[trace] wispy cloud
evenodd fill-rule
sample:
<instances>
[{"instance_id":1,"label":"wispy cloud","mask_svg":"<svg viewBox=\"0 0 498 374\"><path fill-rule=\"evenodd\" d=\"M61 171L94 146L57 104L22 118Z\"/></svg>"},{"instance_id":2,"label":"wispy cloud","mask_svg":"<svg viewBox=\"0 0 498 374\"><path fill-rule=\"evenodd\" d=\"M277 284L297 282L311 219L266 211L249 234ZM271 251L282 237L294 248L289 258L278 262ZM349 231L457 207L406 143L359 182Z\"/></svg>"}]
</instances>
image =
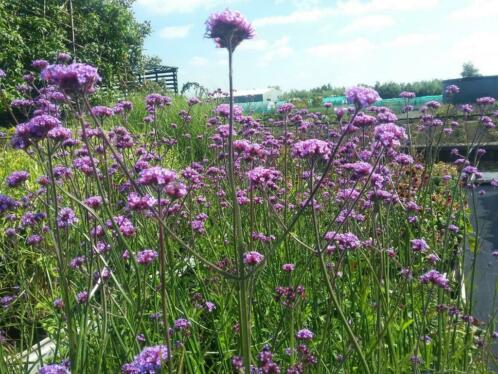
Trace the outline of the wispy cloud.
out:
<instances>
[{"instance_id":1,"label":"wispy cloud","mask_svg":"<svg viewBox=\"0 0 498 374\"><path fill-rule=\"evenodd\" d=\"M498 1L494 0L472 0L468 5L455 10L449 14L450 20L456 20L456 21L472 19L481 19L487 17L491 17L498 18Z\"/></svg>"},{"instance_id":2,"label":"wispy cloud","mask_svg":"<svg viewBox=\"0 0 498 374\"><path fill-rule=\"evenodd\" d=\"M240 0L168 0L137 0L136 5L147 10L148 12L156 14L190 13L199 8L208 9L212 9L212 8L230 5L239 1Z\"/></svg>"},{"instance_id":3,"label":"wispy cloud","mask_svg":"<svg viewBox=\"0 0 498 374\"><path fill-rule=\"evenodd\" d=\"M448 60L458 61L459 63L463 63L467 61L472 61L483 74L497 74L498 58L498 49L491 46L490 41L498 39L498 31L488 32L476 31L465 36L452 48L448 57Z\"/></svg>"},{"instance_id":4,"label":"wispy cloud","mask_svg":"<svg viewBox=\"0 0 498 374\"><path fill-rule=\"evenodd\" d=\"M358 58L368 53L374 49L375 45L365 38L358 38L351 41L321 44L307 49L307 53L314 57L330 59L353 59Z\"/></svg>"},{"instance_id":5,"label":"wispy cloud","mask_svg":"<svg viewBox=\"0 0 498 374\"><path fill-rule=\"evenodd\" d=\"M372 54L375 50L392 49L397 48L412 47L430 43L439 40L438 34L405 34L390 40L374 43L367 39L362 37L351 40L331 43L326 43L308 48L306 52L312 56L318 58L347 60L356 59ZM388 52L393 54L393 51Z\"/></svg>"},{"instance_id":6,"label":"wispy cloud","mask_svg":"<svg viewBox=\"0 0 498 374\"><path fill-rule=\"evenodd\" d=\"M260 51L268 49L270 43L267 40L263 39L250 39L241 44L238 48L239 51Z\"/></svg>"},{"instance_id":7,"label":"wispy cloud","mask_svg":"<svg viewBox=\"0 0 498 374\"><path fill-rule=\"evenodd\" d=\"M312 9L300 11L295 11L287 15L282 15L265 17L254 20L253 24L255 27L259 27L273 25L280 25L300 23L304 23L315 22L319 20L323 19L334 14L336 9L332 8L318 8L316 9Z\"/></svg>"},{"instance_id":8,"label":"wispy cloud","mask_svg":"<svg viewBox=\"0 0 498 374\"><path fill-rule=\"evenodd\" d=\"M183 25L181 26L172 26L164 27L164 28L160 30L159 34L161 38L166 39L178 39L185 38L188 34L192 26L193 25Z\"/></svg>"},{"instance_id":9,"label":"wispy cloud","mask_svg":"<svg viewBox=\"0 0 498 374\"><path fill-rule=\"evenodd\" d=\"M342 14L347 14L354 15L363 13L367 13L383 11L397 12L402 11L411 11L423 9L428 10L434 8L439 4L439 0L372 0L368 1L352 0L343 0L338 2L336 9Z\"/></svg>"},{"instance_id":10,"label":"wispy cloud","mask_svg":"<svg viewBox=\"0 0 498 374\"><path fill-rule=\"evenodd\" d=\"M381 44L380 47L395 48L411 47L416 46L427 44L438 41L440 38L440 36L436 34L406 34L397 37L393 39Z\"/></svg>"},{"instance_id":11,"label":"wispy cloud","mask_svg":"<svg viewBox=\"0 0 498 374\"><path fill-rule=\"evenodd\" d=\"M198 67L206 66L209 64L209 60L203 57L199 56L194 56L189 62L190 65Z\"/></svg>"},{"instance_id":12,"label":"wispy cloud","mask_svg":"<svg viewBox=\"0 0 498 374\"><path fill-rule=\"evenodd\" d=\"M368 1L352 0L342 0L334 6L310 7L308 6L303 9L294 11L286 15L280 15L265 17L254 20L253 24L257 27L275 25L279 25L316 22L333 16L342 15L348 15L352 16L377 12L396 12L411 11L423 9L431 9L437 6L440 0L372 0Z\"/></svg>"},{"instance_id":13,"label":"wispy cloud","mask_svg":"<svg viewBox=\"0 0 498 374\"><path fill-rule=\"evenodd\" d=\"M361 17L354 20L348 25L341 30L341 33L363 32L367 30L369 31L385 29L386 28L394 25L395 23L393 17L386 15L366 15L368 16Z\"/></svg>"},{"instance_id":14,"label":"wispy cloud","mask_svg":"<svg viewBox=\"0 0 498 374\"><path fill-rule=\"evenodd\" d=\"M261 54L257 62L257 65L263 67L268 65L276 60L282 59L288 57L294 53L293 49L289 45L290 37L286 36L277 40L269 45L265 52Z\"/></svg>"}]
</instances>

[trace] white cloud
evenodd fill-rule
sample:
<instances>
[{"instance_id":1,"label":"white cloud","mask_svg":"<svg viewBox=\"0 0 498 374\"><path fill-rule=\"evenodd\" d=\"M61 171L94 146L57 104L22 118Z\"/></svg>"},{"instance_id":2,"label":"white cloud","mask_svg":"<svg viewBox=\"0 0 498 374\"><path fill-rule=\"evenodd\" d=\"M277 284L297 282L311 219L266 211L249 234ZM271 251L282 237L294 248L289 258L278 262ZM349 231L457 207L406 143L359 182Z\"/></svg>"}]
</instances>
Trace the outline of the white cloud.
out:
<instances>
[{"instance_id":1,"label":"white cloud","mask_svg":"<svg viewBox=\"0 0 498 374\"><path fill-rule=\"evenodd\" d=\"M342 0L332 7L311 7L307 6L303 9L291 13L286 15L282 15L265 17L254 20L253 25L257 27L273 25L278 25L315 22L332 16L341 15L350 15L352 16L360 14L378 12L392 12L411 11L423 9L425 10L434 8L438 5L440 0L372 0L368 1L352 0ZM314 2L307 2L307 4L314 4Z\"/></svg>"},{"instance_id":2,"label":"white cloud","mask_svg":"<svg viewBox=\"0 0 498 374\"><path fill-rule=\"evenodd\" d=\"M365 38L359 38L347 42L327 43L308 48L307 51L313 57L329 59L356 59L372 51L375 47L375 45Z\"/></svg>"},{"instance_id":3,"label":"white cloud","mask_svg":"<svg viewBox=\"0 0 498 374\"><path fill-rule=\"evenodd\" d=\"M368 16L361 17L354 20L348 25L341 30L341 33L348 33L360 31L370 31L383 29L394 25L395 23L394 19L390 16L384 15L366 15Z\"/></svg>"},{"instance_id":4,"label":"white cloud","mask_svg":"<svg viewBox=\"0 0 498 374\"><path fill-rule=\"evenodd\" d=\"M449 16L450 20L460 21L465 21L469 19L481 19L485 17L498 17L498 1L494 0L473 0L466 6L458 9L450 13Z\"/></svg>"},{"instance_id":5,"label":"white cloud","mask_svg":"<svg viewBox=\"0 0 498 374\"><path fill-rule=\"evenodd\" d=\"M243 50L252 51L261 51L266 49L269 47L269 43L267 40L263 39L250 39L245 41L236 49L239 51L245 51Z\"/></svg>"},{"instance_id":6,"label":"white cloud","mask_svg":"<svg viewBox=\"0 0 498 374\"><path fill-rule=\"evenodd\" d=\"M193 25L183 25L181 26L174 26L164 27L164 28L160 30L159 34L161 38L166 39L179 39L183 38L187 36L192 26Z\"/></svg>"},{"instance_id":7,"label":"white cloud","mask_svg":"<svg viewBox=\"0 0 498 374\"><path fill-rule=\"evenodd\" d=\"M189 13L199 8L208 9L216 7L227 6L238 1L239 0L168 0L137 0L135 6L145 9L151 13L158 14L188 13Z\"/></svg>"},{"instance_id":8,"label":"white cloud","mask_svg":"<svg viewBox=\"0 0 498 374\"><path fill-rule=\"evenodd\" d=\"M391 50L405 47L412 47L439 40L439 36L434 34L405 34L390 40L377 43L374 43L367 39L362 37L347 41L321 44L307 49L306 52L313 57L334 60L353 60L370 55L377 50L382 51L382 53L396 53ZM390 50L386 52L385 48Z\"/></svg>"},{"instance_id":9,"label":"white cloud","mask_svg":"<svg viewBox=\"0 0 498 374\"><path fill-rule=\"evenodd\" d=\"M315 22L329 16L333 15L335 12L335 8L321 8L319 9L313 9L298 11L293 12L287 15L265 17L254 20L252 24L256 27L259 27L271 25L281 25L299 23L304 23Z\"/></svg>"},{"instance_id":10,"label":"white cloud","mask_svg":"<svg viewBox=\"0 0 498 374\"><path fill-rule=\"evenodd\" d=\"M207 66L209 63L208 59L199 56L195 56L188 62L192 65L198 67Z\"/></svg>"},{"instance_id":11,"label":"white cloud","mask_svg":"<svg viewBox=\"0 0 498 374\"><path fill-rule=\"evenodd\" d=\"M394 39L386 42L381 45L388 48L398 48L409 47L426 44L440 40L440 36L436 34L406 34L397 37Z\"/></svg>"},{"instance_id":12,"label":"white cloud","mask_svg":"<svg viewBox=\"0 0 498 374\"><path fill-rule=\"evenodd\" d=\"M498 31L493 32L475 32L468 35L462 39L451 48L451 53L448 57L448 61L457 61L461 64L468 61L472 61L482 74L489 75L493 75L498 73L498 48L493 48L492 41L498 40Z\"/></svg>"},{"instance_id":13,"label":"white cloud","mask_svg":"<svg viewBox=\"0 0 498 374\"><path fill-rule=\"evenodd\" d=\"M263 67L268 65L276 60L282 59L289 56L293 54L293 49L289 45L289 37L286 36L270 44L266 51L260 56L257 62L257 65Z\"/></svg>"},{"instance_id":14,"label":"white cloud","mask_svg":"<svg viewBox=\"0 0 498 374\"><path fill-rule=\"evenodd\" d=\"M342 0L337 5L337 9L340 13L352 15L362 13L368 13L382 11L391 11L395 12L400 11L410 11L423 9L427 10L435 7L439 4L439 0L372 0L368 1L352 0Z\"/></svg>"}]
</instances>

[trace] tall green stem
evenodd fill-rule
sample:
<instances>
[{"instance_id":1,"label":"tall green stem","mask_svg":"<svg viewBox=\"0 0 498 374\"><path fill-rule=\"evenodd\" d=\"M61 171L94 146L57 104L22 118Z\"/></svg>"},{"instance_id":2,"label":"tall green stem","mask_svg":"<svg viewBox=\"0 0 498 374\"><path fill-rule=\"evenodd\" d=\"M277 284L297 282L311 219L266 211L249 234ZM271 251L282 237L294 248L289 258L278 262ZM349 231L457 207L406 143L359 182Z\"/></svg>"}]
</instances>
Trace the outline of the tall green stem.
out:
<instances>
[{"instance_id":1,"label":"tall green stem","mask_svg":"<svg viewBox=\"0 0 498 374\"><path fill-rule=\"evenodd\" d=\"M239 292L240 323L241 345L241 349L245 372L249 374L250 370L251 357L250 355L251 347L250 305L248 297L248 285L249 281L246 277L243 259L245 245L242 236L242 229L240 209L236 195L236 188L234 172L233 135L233 109L234 105L233 92L233 49L230 41L228 50L229 60L229 87L230 101L229 106L230 110L229 119L228 152L228 180L232 203L233 217L233 238L235 253L238 258Z\"/></svg>"}]
</instances>

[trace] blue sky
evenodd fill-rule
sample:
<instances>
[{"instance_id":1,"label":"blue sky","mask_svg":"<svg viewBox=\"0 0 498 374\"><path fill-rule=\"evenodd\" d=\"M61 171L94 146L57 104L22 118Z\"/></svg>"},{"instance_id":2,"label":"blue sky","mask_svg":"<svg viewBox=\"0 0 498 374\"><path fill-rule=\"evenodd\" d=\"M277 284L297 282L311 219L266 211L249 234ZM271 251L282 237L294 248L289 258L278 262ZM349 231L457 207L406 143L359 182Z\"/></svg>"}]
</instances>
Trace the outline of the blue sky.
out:
<instances>
[{"instance_id":1,"label":"blue sky","mask_svg":"<svg viewBox=\"0 0 498 374\"><path fill-rule=\"evenodd\" d=\"M236 88L240 90L279 85L284 90L316 87L328 83L337 86L348 86L360 83L372 84L378 81L395 81L406 82L436 78L454 78L459 76L463 62L472 61L484 75L498 75L498 0L259 0L136 0L134 11L138 20L150 20L153 31L146 41L147 54L160 56L165 64L179 67L180 85L187 81L195 81L211 89L227 87L227 50L216 48L212 41L204 38L205 22L210 13L228 8L241 11L253 24L257 34L255 39L243 42L236 51L234 62Z\"/></svg>"}]
</instances>

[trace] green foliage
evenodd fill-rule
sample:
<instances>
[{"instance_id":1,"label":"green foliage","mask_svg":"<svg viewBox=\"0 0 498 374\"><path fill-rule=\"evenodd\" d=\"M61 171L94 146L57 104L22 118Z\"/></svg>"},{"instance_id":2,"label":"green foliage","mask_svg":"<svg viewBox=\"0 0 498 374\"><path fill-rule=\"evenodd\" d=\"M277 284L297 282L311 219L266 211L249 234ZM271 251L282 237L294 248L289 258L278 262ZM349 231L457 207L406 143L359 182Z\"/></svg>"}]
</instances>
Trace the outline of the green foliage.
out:
<instances>
[{"instance_id":1,"label":"green foliage","mask_svg":"<svg viewBox=\"0 0 498 374\"><path fill-rule=\"evenodd\" d=\"M131 72L141 66L144 39L150 32L149 23L141 23L135 20L131 7L133 0L80 0L76 1L58 0L22 0L1 0L0 5L0 39L2 43L0 50L0 66L7 74L6 84L12 97L13 88L34 58L52 61L58 52L70 52L80 61L92 63L97 66L105 82L109 83L129 80ZM72 23L74 24L74 42L73 44Z\"/></svg>"},{"instance_id":2,"label":"green foliage","mask_svg":"<svg viewBox=\"0 0 498 374\"><path fill-rule=\"evenodd\" d=\"M478 69L476 68L472 62L467 62L463 64L462 68L461 77L464 78L473 77L477 77L481 76Z\"/></svg>"},{"instance_id":3,"label":"green foliage","mask_svg":"<svg viewBox=\"0 0 498 374\"><path fill-rule=\"evenodd\" d=\"M384 83L377 82L373 87L383 99L394 98L399 96L400 92L405 91L415 92L417 96L421 96L440 95L442 92L441 80L436 79L428 81L420 81L409 83L386 82ZM344 95L345 87L332 87L329 83L320 87L313 88L309 90L292 90L284 94L283 97L286 100L298 99L307 102L310 107L320 107L323 98L331 96L339 96Z\"/></svg>"}]
</instances>

